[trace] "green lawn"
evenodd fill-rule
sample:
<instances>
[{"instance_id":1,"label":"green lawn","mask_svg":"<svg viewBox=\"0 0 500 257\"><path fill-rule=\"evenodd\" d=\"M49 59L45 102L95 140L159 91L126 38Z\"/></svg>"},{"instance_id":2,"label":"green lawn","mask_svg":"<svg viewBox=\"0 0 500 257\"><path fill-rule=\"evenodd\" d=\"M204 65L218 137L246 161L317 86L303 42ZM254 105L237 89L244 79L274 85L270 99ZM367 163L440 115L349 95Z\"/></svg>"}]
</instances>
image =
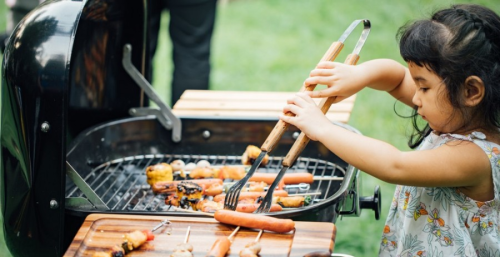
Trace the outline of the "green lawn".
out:
<instances>
[{"instance_id":1,"label":"green lawn","mask_svg":"<svg viewBox=\"0 0 500 257\"><path fill-rule=\"evenodd\" d=\"M210 89L217 90L293 91L298 90L307 76L333 41L336 41L351 22L357 19L369 19L372 24L372 30L362 51L359 63L376 58L391 58L400 61L395 35L398 28L408 20L426 17L434 10L459 1L443 0L419 0L407 1L393 0L377 1L369 0L347 1L318 0L312 1L287 0L237 0L225 5L219 5L213 44L212 59L213 70ZM407 150L405 134L410 127L408 120L400 119L394 112L394 108L404 113L409 110L401 105L395 105L395 101L385 93L371 90L366 90L359 93L349 124L359 130L365 135L389 142L402 150ZM338 228L335 252L346 253L356 256L375 256L378 251L378 243L394 188L395 187L362 173L362 195L372 195L375 185L381 185L383 202L381 220L375 221L372 211L363 211L360 218L346 217L338 220L336 224ZM155 62L154 86L168 103L171 72L170 44L164 28L161 35L160 47ZM357 28L346 42L346 46L337 60L343 61L358 39L361 28ZM494 0L466 0L461 2L484 4L500 14L500 5ZM6 9L3 0L0 4L0 17L5 17ZM0 32L6 26L3 18L0 22ZM0 239L0 257L5 250ZM167 25L168 14L165 14L163 28Z\"/></svg>"}]
</instances>

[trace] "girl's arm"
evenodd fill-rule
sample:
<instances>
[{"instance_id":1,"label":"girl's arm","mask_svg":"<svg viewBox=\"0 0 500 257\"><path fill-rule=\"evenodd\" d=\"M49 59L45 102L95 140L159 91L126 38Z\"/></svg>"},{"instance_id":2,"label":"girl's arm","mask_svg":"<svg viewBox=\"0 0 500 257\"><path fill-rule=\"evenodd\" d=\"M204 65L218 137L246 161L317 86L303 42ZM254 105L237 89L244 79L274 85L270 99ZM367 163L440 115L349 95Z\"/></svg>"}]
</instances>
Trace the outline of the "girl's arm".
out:
<instances>
[{"instance_id":1,"label":"girl's arm","mask_svg":"<svg viewBox=\"0 0 500 257\"><path fill-rule=\"evenodd\" d=\"M489 193L493 192L491 187L492 183L491 176L491 169L489 161L483 150L473 143L461 141L460 143L444 145L432 150L404 152L387 143L352 132L331 123L317 107L315 103L307 94L302 93L289 100L289 104L284 108L284 112L292 112L297 116L293 117L282 115L281 119L297 127L307 135L310 139L319 141L340 158L363 171L389 183L418 186L474 187L482 188Z\"/></svg>"},{"instance_id":2,"label":"girl's arm","mask_svg":"<svg viewBox=\"0 0 500 257\"><path fill-rule=\"evenodd\" d=\"M329 87L322 90L307 92L311 97L322 97L337 96L336 103L356 93L367 86L374 89L388 92L397 99L410 106L414 106L411 101L415 91L415 85L407 68L394 60L386 59L376 59L354 66L333 62L322 62L310 73L310 77L305 80L305 85L316 84L326 85Z\"/></svg>"}]
</instances>

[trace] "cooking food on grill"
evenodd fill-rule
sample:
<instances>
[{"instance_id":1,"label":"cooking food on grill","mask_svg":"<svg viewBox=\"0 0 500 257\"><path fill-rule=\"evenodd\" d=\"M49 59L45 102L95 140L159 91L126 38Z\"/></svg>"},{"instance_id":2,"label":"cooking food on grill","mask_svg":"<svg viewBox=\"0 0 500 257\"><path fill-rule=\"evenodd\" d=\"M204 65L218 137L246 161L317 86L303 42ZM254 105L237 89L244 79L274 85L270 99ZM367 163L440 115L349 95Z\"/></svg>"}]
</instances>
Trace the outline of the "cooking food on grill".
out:
<instances>
[{"instance_id":1,"label":"cooking food on grill","mask_svg":"<svg viewBox=\"0 0 500 257\"><path fill-rule=\"evenodd\" d=\"M303 172L299 173L287 173L283 176L282 183L287 184L285 185L305 183L310 184L314 183L314 178L313 174L306 172ZM260 181L264 182L268 184L272 184L275 179L277 175L277 173L263 173L257 172L253 174L253 176L248 180L251 181Z\"/></svg>"},{"instance_id":2,"label":"cooking food on grill","mask_svg":"<svg viewBox=\"0 0 500 257\"><path fill-rule=\"evenodd\" d=\"M216 211L220 209L223 209L223 203L221 202L216 202L206 199L204 199L200 201L193 207L193 210L197 210L208 213L213 213Z\"/></svg>"},{"instance_id":3,"label":"cooking food on grill","mask_svg":"<svg viewBox=\"0 0 500 257\"><path fill-rule=\"evenodd\" d=\"M218 195L223 193L224 186L221 182L221 184L213 184L204 189L204 190L203 194L207 196L213 196Z\"/></svg>"},{"instance_id":4,"label":"cooking food on grill","mask_svg":"<svg viewBox=\"0 0 500 257\"><path fill-rule=\"evenodd\" d=\"M217 210L221 210L224 209L224 203L222 202L216 202L211 200L205 199L198 201L194 207L193 205L193 210L197 210L208 213L213 213L217 211ZM252 199L251 201L243 201L238 204L236 210L238 212L242 212L251 213L255 211L259 206L261 204L257 203L254 203ZM278 204L272 204L271 209L270 207L270 212L282 211L283 207Z\"/></svg>"},{"instance_id":5,"label":"cooking food on grill","mask_svg":"<svg viewBox=\"0 0 500 257\"><path fill-rule=\"evenodd\" d=\"M268 184L264 182L258 182L250 181L252 182L248 182L245 187L242 188L242 191L245 192L264 192L266 186L267 188ZM231 186L233 186L236 182L234 183L224 183L223 188L223 192L227 192Z\"/></svg>"},{"instance_id":6,"label":"cooking food on grill","mask_svg":"<svg viewBox=\"0 0 500 257\"><path fill-rule=\"evenodd\" d=\"M210 162L209 162L206 160L201 160L197 162L196 165L197 167L204 168L210 168L211 166Z\"/></svg>"},{"instance_id":7,"label":"cooking food on grill","mask_svg":"<svg viewBox=\"0 0 500 257\"><path fill-rule=\"evenodd\" d=\"M238 230L239 230L240 226L238 226L231 234L230 236L217 239L212 246L206 257L224 257L227 253L229 250L232 243L231 240Z\"/></svg>"},{"instance_id":8,"label":"cooking food on grill","mask_svg":"<svg viewBox=\"0 0 500 257\"><path fill-rule=\"evenodd\" d=\"M228 179L239 180L245 177L246 173L245 168L241 166L227 166L227 165L221 167L218 172L219 173L217 177L221 178L222 179Z\"/></svg>"},{"instance_id":9,"label":"cooking food on grill","mask_svg":"<svg viewBox=\"0 0 500 257\"><path fill-rule=\"evenodd\" d=\"M267 192L241 192L238 199L240 201L243 199L250 199L257 200L257 198L262 197L262 198L266 196ZM288 196L288 192L284 190L276 190L273 192L273 196ZM215 196L213 200L217 202L221 201L223 202L225 198L226 194L223 194Z\"/></svg>"},{"instance_id":10,"label":"cooking food on grill","mask_svg":"<svg viewBox=\"0 0 500 257\"><path fill-rule=\"evenodd\" d=\"M177 185L176 195L178 198L178 202L180 207L183 208L194 207L196 204L202 197L203 188L196 183L188 181L183 181Z\"/></svg>"},{"instance_id":11,"label":"cooking food on grill","mask_svg":"<svg viewBox=\"0 0 500 257\"><path fill-rule=\"evenodd\" d=\"M242 164L247 165L252 165L257 158L261 152L261 150L259 147L252 145L248 145L245 152L243 153L242 158ZM259 166L266 166L269 160L269 156L266 154L264 158Z\"/></svg>"},{"instance_id":12,"label":"cooking food on grill","mask_svg":"<svg viewBox=\"0 0 500 257\"><path fill-rule=\"evenodd\" d=\"M310 196L302 197L304 196L292 196L284 197L276 196L278 197L273 197L272 204L277 204L285 208L296 208L309 205L311 201L311 200Z\"/></svg>"},{"instance_id":13,"label":"cooking food on grill","mask_svg":"<svg viewBox=\"0 0 500 257\"><path fill-rule=\"evenodd\" d=\"M289 219L281 219L263 215L258 214L238 212L229 210L219 210L214 213L214 218L221 223L239 226L256 229L259 229L271 231L279 233L285 233L293 230L295 226L294 220Z\"/></svg>"},{"instance_id":14,"label":"cooking food on grill","mask_svg":"<svg viewBox=\"0 0 500 257\"><path fill-rule=\"evenodd\" d=\"M175 172L177 171L180 172L180 177L185 178L185 172L184 174L185 166L186 166L184 161L179 159L178 160L174 160L174 161L170 163L171 168L172 166L172 171Z\"/></svg>"},{"instance_id":15,"label":"cooking food on grill","mask_svg":"<svg viewBox=\"0 0 500 257\"><path fill-rule=\"evenodd\" d=\"M197 167L197 165L195 163L191 162L190 162L186 164L184 169L186 170L184 171L192 171L193 169Z\"/></svg>"},{"instance_id":16,"label":"cooking food on grill","mask_svg":"<svg viewBox=\"0 0 500 257\"><path fill-rule=\"evenodd\" d=\"M215 168L207 167L201 166L203 167L197 167L192 170L189 175L192 178L212 178L228 179L239 180L243 178L246 174L245 168L241 166L223 166L220 168Z\"/></svg>"},{"instance_id":17,"label":"cooking food on grill","mask_svg":"<svg viewBox=\"0 0 500 257\"><path fill-rule=\"evenodd\" d=\"M239 212L252 213L257 210L257 209L260 205L260 203L238 203L237 208L236 206L236 211ZM277 204L272 204L269 211L271 212L282 211L283 209L281 205Z\"/></svg>"},{"instance_id":18,"label":"cooking food on grill","mask_svg":"<svg viewBox=\"0 0 500 257\"><path fill-rule=\"evenodd\" d=\"M198 185L202 187L207 188L214 184L223 184L223 181L220 179L213 178L211 179L203 179L183 180L169 181L159 182L155 183L152 187L153 192L156 194L162 194L175 193L177 189L177 185L180 183L187 181L198 184Z\"/></svg>"},{"instance_id":19,"label":"cooking food on grill","mask_svg":"<svg viewBox=\"0 0 500 257\"><path fill-rule=\"evenodd\" d=\"M152 165L147 167L146 169L147 183L151 186L152 186L157 182L168 181L172 181L173 179L173 173L172 168L169 164L165 163L160 163L158 164Z\"/></svg>"},{"instance_id":20,"label":"cooking food on grill","mask_svg":"<svg viewBox=\"0 0 500 257\"><path fill-rule=\"evenodd\" d=\"M215 170L211 168L205 167L197 167L190 171L189 176L191 178L197 179L200 178L210 178L215 177Z\"/></svg>"}]
</instances>

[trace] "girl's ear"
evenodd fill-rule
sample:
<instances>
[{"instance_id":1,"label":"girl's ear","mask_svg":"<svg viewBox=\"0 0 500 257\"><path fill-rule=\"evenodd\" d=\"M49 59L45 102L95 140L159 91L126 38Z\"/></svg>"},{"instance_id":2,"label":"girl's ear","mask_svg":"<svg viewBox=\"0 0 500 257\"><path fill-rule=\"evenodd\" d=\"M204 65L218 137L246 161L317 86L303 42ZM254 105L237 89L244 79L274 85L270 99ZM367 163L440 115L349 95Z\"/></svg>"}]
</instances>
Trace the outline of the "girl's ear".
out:
<instances>
[{"instance_id":1,"label":"girl's ear","mask_svg":"<svg viewBox=\"0 0 500 257\"><path fill-rule=\"evenodd\" d=\"M485 92L483 80L477 76L469 76L465 81L465 105L471 107L475 106L481 102L484 97L484 90Z\"/></svg>"}]
</instances>

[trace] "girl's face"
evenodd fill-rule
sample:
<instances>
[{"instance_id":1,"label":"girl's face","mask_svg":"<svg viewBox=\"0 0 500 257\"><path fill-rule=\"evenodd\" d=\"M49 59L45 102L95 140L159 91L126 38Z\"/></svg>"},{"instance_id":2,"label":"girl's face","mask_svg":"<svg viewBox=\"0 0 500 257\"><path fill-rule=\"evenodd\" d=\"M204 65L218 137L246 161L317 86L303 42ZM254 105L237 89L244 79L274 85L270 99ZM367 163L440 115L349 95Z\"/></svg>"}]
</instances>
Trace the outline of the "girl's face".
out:
<instances>
[{"instance_id":1,"label":"girl's face","mask_svg":"<svg viewBox=\"0 0 500 257\"><path fill-rule=\"evenodd\" d=\"M460 115L455 115L454 109L447 98L446 87L441 78L425 66L421 67L411 62L408 65L409 69L416 86L416 91L412 101L418 108L418 113L423 119L427 121L432 130L444 133L450 133L455 131L462 124L461 121Z\"/></svg>"}]
</instances>

